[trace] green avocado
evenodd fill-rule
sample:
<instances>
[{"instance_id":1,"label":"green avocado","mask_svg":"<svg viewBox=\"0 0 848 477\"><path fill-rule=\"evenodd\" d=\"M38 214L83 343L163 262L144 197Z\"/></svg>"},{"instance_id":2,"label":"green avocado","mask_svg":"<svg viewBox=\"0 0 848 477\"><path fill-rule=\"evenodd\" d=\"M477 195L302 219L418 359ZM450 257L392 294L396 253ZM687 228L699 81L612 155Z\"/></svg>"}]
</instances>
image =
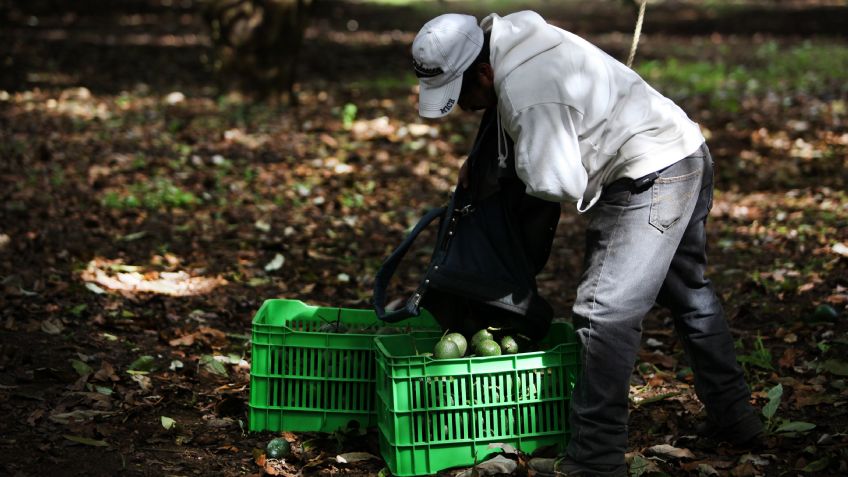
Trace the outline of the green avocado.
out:
<instances>
[{"instance_id":1,"label":"green avocado","mask_svg":"<svg viewBox=\"0 0 848 477\"><path fill-rule=\"evenodd\" d=\"M827 304L821 304L816 307L814 314L814 318L818 320L822 320L824 321L828 320L832 320L838 317L838 312L831 306Z\"/></svg>"},{"instance_id":2,"label":"green avocado","mask_svg":"<svg viewBox=\"0 0 848 477\"><path fill-rule=\"evenodd\" d=\"M458 346L454 341L446 339L442 339L435 345L433 353L435 359L449 359L460 358L462 355Z\"/></svg>"},{"instance_id":3,"label":"green avocado","mask_svg":"<svg viewBox=\"0 0 848 477\"><path fill-rule=\"evenodd\" d=\"M504 354L513 354L517 353L519 349L518 344L515 339L511 336L504 336L500 342L500 346Z\"/></svg>"},{"instance_id":4,"label":"green avocado","mask_svg":"<svg viewBox=\"0 0 848 477\"><path fill-rule=\"evenodd\" d=\"M453 332L446 335L443 339L449 340L455 343L459 349L460 356L464 356L466 352L468 347L466 338L462 334L457 332Z\"/></svg>"},{"instance_id":5,"label":"green avocado","mask_svg":"<svg viewBox=\"0 0 848 477\"><path fill-rule=\"evenodd\" d=\"M480 330L473 335L471 340L472 346L476 346L478 342L485 340L493 340L493 335L485 328Z\"/></svg>"},{"instance_id":6,"label":"green avocado","mask_svg":"<svg viewBox=\"0 0 848 477\"><path fill-rule=\"evenodd\" d=\"M291 446L289 442L282 438L274 438L266 445L266 457L272 459L280 459L288 457L291 455Z\"/></svg>"},{"instance_id":7,"label":"green avocado","mask_svg":"<svg viewBox=\"0 0 848 477\"><path fill-rule=\"evenodd\" d=\"M481 356L498 356L502 354L501 349L497 342L493 340L489 339L485 339L478 342L475 348L476 353Z\"/></svg>"}]
</instances>

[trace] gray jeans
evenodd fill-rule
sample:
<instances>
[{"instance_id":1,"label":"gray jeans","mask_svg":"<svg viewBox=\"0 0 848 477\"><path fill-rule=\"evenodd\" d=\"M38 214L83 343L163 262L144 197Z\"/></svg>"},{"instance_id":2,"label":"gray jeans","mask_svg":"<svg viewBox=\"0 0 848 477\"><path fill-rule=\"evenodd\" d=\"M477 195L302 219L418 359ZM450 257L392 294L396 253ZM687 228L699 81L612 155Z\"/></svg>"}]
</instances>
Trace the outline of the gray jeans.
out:
<instances>
[{"instance_id":1,"label":"gray jeans","mask_svg":"<svg viewBox=\"0 0 848 477\"><path fill-rule=\"evenodd\" d=\"M708 148L704 145L695 153L660 172L656 179L640 188L631 180L618 181L606 189L598 203L589 211L584 268L573 309L573 318L582 347L581 360L582 370L577 379L572 401L571 420L572 436L566 453L579 462L600 465L622 465L627 444L628 398L630 378L640 345L643 318L656 302L671 310L676 328L694 372L696 393L706 408L708 415L720 425L730 425L754 412L749 403L750 393L735 357L734 344L719 302L709 280L705 278L706 258L705 223L712 204L713 164Z\"/></svg>"}]
</instances>

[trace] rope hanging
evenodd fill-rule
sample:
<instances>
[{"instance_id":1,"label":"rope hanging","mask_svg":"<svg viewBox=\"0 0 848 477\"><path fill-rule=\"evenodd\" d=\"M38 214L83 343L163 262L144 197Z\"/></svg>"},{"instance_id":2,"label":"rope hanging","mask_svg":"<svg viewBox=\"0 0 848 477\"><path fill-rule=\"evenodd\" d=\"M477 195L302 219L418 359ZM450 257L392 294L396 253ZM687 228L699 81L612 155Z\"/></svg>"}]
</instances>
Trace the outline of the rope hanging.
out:
<instances>
[{"instance_id":1,"label":"rope hanging","mask_svg":"<svg viewBox=\"0 0 848 477\"><path fill-rule=\"evenodd\" d=\"M643 22L647 4L647 0L641 0L638 15L631 47L630 49L629 56L626 63L627 67L631 67L634 59L640 37Z\"/></svg>"}]
</instances>

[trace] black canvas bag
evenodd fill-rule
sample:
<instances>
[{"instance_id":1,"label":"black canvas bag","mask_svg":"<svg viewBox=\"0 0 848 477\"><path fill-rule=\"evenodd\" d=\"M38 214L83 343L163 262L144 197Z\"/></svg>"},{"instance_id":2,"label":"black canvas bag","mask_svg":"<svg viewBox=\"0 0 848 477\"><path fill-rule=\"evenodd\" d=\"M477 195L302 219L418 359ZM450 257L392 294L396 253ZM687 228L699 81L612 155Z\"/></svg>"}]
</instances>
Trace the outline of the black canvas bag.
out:
<instances>
[{"instance_id":1,"label":"black canvas bag","mask_svg":"<svg viewBox=\"0 0 848 477\"><path fill-rule=\"evenodd\" d=\"M508 156L502 168L498 157L498 127L495 109L489 109L484 115L469 157L469 188L457 186L447 206L429 211L417 224L397 249L384 261L375 278L373 304L378 316L386 322L395 322L418 315L421 306L433 314L442 327L470 336L479 329L489 326L511 329L532 339L541 339L547 332L554 313L551 307L537 292L536 277L547 261L560 213L560 204L535 198L526 194L524 185L515 174L511 143L507 143ZM428 267L416 290L400 309L385 311L386 291L393 274L418 235L436 218L440 220L436 244Z\"/></svg>"}]
</instances>

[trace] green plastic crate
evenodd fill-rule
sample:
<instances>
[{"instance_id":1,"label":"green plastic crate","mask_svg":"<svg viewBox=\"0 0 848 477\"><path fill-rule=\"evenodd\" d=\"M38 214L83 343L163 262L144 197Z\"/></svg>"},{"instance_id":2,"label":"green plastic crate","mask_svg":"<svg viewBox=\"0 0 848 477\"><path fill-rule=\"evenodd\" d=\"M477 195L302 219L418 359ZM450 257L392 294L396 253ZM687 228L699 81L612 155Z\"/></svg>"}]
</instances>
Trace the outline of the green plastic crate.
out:
<instances>
[{"instance_id":1,"label":"green plastic crate","mask_svg":"<svg viewBox=\"0 0 848 477\"><path fill-rule=\"evenodd\" d=\"M264 302L254 317L252 325L252 357L250 387L249 431L311 431L330 432L347 427L350 421L356 421L362 426L376 426L374 337L382 331L398 327L402 332L425 333L430 337L442 334L436 320L427 312L394 325L384 325L372 310L312 306L296 300L272 299ZM344 334L320 332L321 326L338 321L352 331Z\"/></svg>"},{"instance_id":2,"label":"green plastic crate","mask_svg":"<svg viewBox=\"0 0 848 477\"><path fill-rule=\"evenodd\" d=\"M528 453L546 445L563 446L570 436L568 413L574 379L579 368L578 344L572 328L568 323L553 323L551 331L541 345L542 351L487 357L437 359L417 354L431 351L438 339L399 335L376 338L378 376L377 389L380 450L393 476L430 475L447 468L474 465L499 450L488 445L499 443L509 444Z\"/></svg>"}]
</instances>

